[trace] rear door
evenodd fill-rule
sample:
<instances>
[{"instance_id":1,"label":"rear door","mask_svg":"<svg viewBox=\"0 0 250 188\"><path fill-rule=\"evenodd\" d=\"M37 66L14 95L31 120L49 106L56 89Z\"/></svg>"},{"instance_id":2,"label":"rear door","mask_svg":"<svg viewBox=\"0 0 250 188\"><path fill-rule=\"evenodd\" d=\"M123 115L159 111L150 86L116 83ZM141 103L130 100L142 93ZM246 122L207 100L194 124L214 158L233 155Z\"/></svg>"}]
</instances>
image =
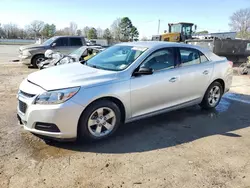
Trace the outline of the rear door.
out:
<instances>
[{"instance_id":1,"label":"rear door","mask_svg":"<svg viewBox=\"0 0 250 188\"><path fill-rule=\"evenodd\" d=\"M70 53L79 48L84 45L83 44L83 43L81 38L79 37L70 37L69 40L69 46L68 53Z\"/></svg>"},{"instance_id":2,"label":"rear door","mask_svg":"<svg viewBox=\"0 0 250 188\"><path fill-rule=\"evenodd\" d=\"M55 52L59 52L65 55L69 54L68 53L69 45L69 41L68 37L61 37L59 38L54 41L55 45L52 50L57 51Z\"/></svg>"},{"instance_id":3,"label":"rear door","mask_svg":"<svg viewBox=\"0 0 250 188\"><path fill-rule=\"evenodd\" d=\"M179 50L179 54L178 59L179 57L179 63L178 68L180 72L180 96L183 100L183 102L190 102L190 101L203 98L205 92L210 82L210 81L212 74L214 65L213 62L209 61L208 59L203 53L196 49L190 48L178 48Z\"/></svg>"}]
</instances>

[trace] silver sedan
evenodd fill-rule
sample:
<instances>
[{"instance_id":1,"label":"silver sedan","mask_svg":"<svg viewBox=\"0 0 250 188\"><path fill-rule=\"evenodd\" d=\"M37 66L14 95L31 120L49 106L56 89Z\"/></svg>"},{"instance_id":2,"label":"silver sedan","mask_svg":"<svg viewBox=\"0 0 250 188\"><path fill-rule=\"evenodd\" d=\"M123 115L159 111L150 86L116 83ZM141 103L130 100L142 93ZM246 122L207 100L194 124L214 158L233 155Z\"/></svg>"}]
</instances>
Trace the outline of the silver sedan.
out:
<instances>
[{"instance_id":1,"label":"silver sedan","mask_svg":"<svg viewBox=\"0 0 250 188\"><path fill-rule=\"evenodd\" d=\"M232 82L232 63L225 58L217 56L208 50L195 46L180 43L158 42L137 42L133 43L124 43L113 46L96 55L87 61L80 63L69 64L40 71L30 74L20 85L18 96L18 105L17 110L19 120L25 129L37 135L48 138L61 139L71 139L82 138L88 140L99 140L110 136L116 131L120 124L129 122L161 113L198 104L203 108L208 109L216 107L218 105L223 94L228 91Z\"/></svg>"}]
</instances>

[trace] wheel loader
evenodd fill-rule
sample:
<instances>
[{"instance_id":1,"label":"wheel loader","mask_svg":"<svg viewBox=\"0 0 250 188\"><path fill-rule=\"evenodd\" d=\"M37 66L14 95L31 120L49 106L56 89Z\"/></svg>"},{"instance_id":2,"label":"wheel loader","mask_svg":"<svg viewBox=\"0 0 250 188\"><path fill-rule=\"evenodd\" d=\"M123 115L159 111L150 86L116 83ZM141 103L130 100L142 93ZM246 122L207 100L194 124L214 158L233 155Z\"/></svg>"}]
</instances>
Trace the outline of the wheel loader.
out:
<instances>
[{"instance_id":1,"label":"wheel loader","mask_svg":"<svg viewBox=\"0 0 250 188\"><path fill-rule=\"evenodd\" d=\"M159 35L154 35L152 38L153 41L160 41L177 42L183 42L188 39L192 39L192 36L194 30L195 30L196 30L196 24L195 27L194 24L193 23L181 22L179 23L169 23L168 26L168 34L166 30L163 34ZM194 29L193 31L193 25L194 27Z\"/></svg>"}]
</instances>

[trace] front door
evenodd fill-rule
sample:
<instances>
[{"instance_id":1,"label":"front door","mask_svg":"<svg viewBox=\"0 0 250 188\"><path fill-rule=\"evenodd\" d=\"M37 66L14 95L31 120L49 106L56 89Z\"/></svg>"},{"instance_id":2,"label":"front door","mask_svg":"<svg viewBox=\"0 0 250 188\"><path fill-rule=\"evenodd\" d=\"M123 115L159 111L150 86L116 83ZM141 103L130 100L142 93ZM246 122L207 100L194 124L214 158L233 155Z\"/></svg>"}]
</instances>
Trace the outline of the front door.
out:
<instances>
[{"instance_id":1,"label":"front door","mask_svg":"<svg viewBox=\"0 0 250 188\"><path fill-rule=\"evenodd\" d=\"M181 102L187 102L198 99L202 99L205 92L209 85L213 70L213 66L214 66L213 62L209 61L203 53L195 49L191 48L179 48L180 65L178 69L179 69L180 75L180 90L181 98L184 100Z\"/></svg>"},{"instance_id":2,"label":"front door","mask_svg":"<svg viewBox=\"0 0 250 188\"><path fill-rule=\"evenodd\" d=\"M176 61L175 56L175 52L173 48L164 48L153 53L144 61L140 67L147 67L153 69L153 75L147 75L135 76L131 77L131 103L132 117L134 117L142 115L159 110L178 104L178 98L179 92L178 92L180 77L179 73L178 68L175 68L175 63Z\"/></svg>"}]
</instances>

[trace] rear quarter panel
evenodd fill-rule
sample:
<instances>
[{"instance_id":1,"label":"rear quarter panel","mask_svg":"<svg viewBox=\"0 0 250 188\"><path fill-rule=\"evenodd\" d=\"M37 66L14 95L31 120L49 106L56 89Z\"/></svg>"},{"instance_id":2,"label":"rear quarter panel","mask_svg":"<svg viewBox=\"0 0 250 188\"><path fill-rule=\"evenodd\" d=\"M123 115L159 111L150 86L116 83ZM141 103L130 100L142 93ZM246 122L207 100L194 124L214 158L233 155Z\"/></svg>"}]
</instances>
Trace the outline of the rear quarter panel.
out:
<instances>
[{"instance_id":1,"label":"rear quarter panel","mask_svg":"<svg viewBox=\"0 0 250 188\"><path fill-rule=\"evenodd\" d=\"M213 71L211 83L216 80L218 79L222 79L223 80L225 84L225 88L224 92L226 92L230 89L232 82L233 74L233 70L230 64L229 64L227 59L221 59L223 60L219 60L215 61L214 66L214 71Z\"/></svg>"}]
</instances>

